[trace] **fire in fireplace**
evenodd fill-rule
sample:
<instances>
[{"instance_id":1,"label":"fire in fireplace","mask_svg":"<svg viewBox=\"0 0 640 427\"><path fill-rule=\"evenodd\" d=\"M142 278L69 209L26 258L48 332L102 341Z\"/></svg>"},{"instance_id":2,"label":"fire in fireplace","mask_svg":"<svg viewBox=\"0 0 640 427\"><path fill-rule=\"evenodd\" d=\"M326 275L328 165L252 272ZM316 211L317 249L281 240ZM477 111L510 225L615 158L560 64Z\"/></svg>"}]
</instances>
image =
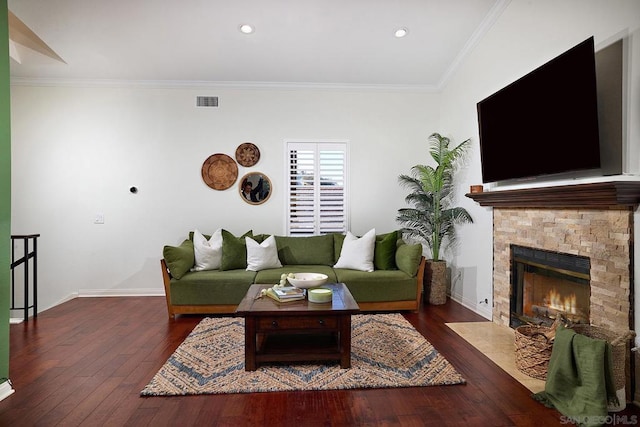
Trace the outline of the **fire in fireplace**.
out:
<instances>
[{"instance_id":1,"label":"fire in fireplace","mask_svg":"<svg viewBox=\"0 0 640 427\"><path fill-rule=\"evenodd\" d=\"M512 328L528 323L548 325L552 324L556 318L560 316L574 323L589 323L590 289L590 259L586 257L519 246L511 244L511 307L510 324Z\"/></svg>"}]
</instances>

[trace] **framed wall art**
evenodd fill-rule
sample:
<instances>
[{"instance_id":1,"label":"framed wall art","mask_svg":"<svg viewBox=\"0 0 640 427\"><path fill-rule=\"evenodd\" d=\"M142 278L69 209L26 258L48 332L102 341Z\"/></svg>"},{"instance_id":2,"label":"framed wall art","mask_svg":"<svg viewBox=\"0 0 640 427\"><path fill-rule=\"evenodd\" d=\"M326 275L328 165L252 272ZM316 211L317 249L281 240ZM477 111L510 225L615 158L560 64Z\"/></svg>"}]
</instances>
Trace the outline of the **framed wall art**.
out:
<instances>
[{"instance_id":1,"label":"framed wall art","mask_svg":"<svg viewBox=\"0 0 640 427\"><path fill-rule=\"evenodd\" d=\"M271 195L272 189L272 184L269 178L260 172L250 172L245 175L242 178L239 182L239 193L242 199L249 204L258 205L267 201Z\"/></svg>"}]
</instances>

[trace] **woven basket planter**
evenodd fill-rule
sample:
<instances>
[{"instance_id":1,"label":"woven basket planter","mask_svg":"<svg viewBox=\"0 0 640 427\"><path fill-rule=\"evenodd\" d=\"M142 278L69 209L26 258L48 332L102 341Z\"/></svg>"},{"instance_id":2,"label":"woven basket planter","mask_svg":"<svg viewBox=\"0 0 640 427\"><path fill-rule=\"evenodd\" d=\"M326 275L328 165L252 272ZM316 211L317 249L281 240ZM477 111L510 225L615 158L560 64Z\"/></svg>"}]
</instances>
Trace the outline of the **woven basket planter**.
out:
<instances>
[{"instance_id":1,"label":"woven basket planter","mask_svg":"<svg viewBox=\"0 0 640 427\"><path fill-rule=\"evenodd\" d=\"M546 380L548 365L552 350L553 345L553 341L549 341L544 334L550 332L551 328L547 327L532 325L525 325L515 328L515 363L518 370L531 377L542 380Z\"/></svg>"},{"instance_id":2,"label":"woven basket planter","mask_svg":"<svg viewBox=\"0 0 640 427\"><path fill-rule=\"evenodd\" d=\"M447 265L445 261L438 261L428 260L425 269L425 282L426 297L429 304L436 305L441 305L446 303L447 297L446 271Z\"/></svg>"}]
</instances>

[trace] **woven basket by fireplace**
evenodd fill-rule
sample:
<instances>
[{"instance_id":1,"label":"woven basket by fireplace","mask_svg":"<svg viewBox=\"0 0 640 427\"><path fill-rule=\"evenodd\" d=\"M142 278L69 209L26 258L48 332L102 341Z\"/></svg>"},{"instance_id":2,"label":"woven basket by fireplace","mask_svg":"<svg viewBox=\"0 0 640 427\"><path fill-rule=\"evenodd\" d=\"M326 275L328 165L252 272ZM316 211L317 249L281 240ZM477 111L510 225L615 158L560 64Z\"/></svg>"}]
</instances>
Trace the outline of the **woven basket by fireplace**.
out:
<instances>
[{"instance_id":1,"label":"woven basket by fireplace","mask_svg":"<svg viewBox=\"0 0 640 427\"><path fill-rule=\"evenodd\" d=\"M553 345L553 341L548 339L546 335L552 331L551 327L540 326L536 325L523 325L515 328L515 360L516 368L523 373L529 376L537 379L546 380L548 365L552 350Z\"/></svg>"},{"instance_id":2,"label":"woven basket by fireplace","mask_svg":"<svg viewBox=\"0 0 640 427\"><path fill-rule=\"evenodd\" d=\"M515 356L517 369L527 375L537 379L546 380L548 365L551 355L554 340L549 340L547 336L553 328L534 325L524 325L515 329ZM626 347L630 339L635 336L635 332L631 331L620 334L604 328L585 324L574 324L570 328L580 334L588 337L607 341L611 347L614 382L617 390L624 388L626 383Z\"/></svg>"},{"instance_id":3,"label":"woven basket by fireplace","mask_svg":"<svg viewBox=\"0 0 640 427\"><path fill-rule=\"evenodd\" d=\"M635 337L635 332L631 331L624 333L617 333L606 328L583 324L576 324L570 327L577 333L584 335L588 337L607 341L610 345L611 349L613 370L614 384L617 390L624 388L626 384L626 374L625 370L626 366L627 345L631 339Z\"/></svg>"}]
</instances>

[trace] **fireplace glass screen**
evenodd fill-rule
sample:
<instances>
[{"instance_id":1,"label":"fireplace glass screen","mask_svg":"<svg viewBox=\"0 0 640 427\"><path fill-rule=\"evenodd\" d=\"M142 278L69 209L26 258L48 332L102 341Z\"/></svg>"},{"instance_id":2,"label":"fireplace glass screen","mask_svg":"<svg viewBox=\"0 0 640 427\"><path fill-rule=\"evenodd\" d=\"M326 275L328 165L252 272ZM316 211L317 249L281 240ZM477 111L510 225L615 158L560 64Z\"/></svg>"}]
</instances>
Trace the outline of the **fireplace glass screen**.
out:
<instances>
[{"instance_id":1,"label":"fireplace glass screen","mask_svg":"<svg viewBox=\"0 0 640 427\"><path fill-rule=\"evenodd\" d=\"M590 258L512 245L511 250L511 308L510 325L514 328L526 323L549 325L553 323L557 317L561 316L574 323L589 323L590 289L589 275L590 265Z\"/></svg>"}]
</instances>

